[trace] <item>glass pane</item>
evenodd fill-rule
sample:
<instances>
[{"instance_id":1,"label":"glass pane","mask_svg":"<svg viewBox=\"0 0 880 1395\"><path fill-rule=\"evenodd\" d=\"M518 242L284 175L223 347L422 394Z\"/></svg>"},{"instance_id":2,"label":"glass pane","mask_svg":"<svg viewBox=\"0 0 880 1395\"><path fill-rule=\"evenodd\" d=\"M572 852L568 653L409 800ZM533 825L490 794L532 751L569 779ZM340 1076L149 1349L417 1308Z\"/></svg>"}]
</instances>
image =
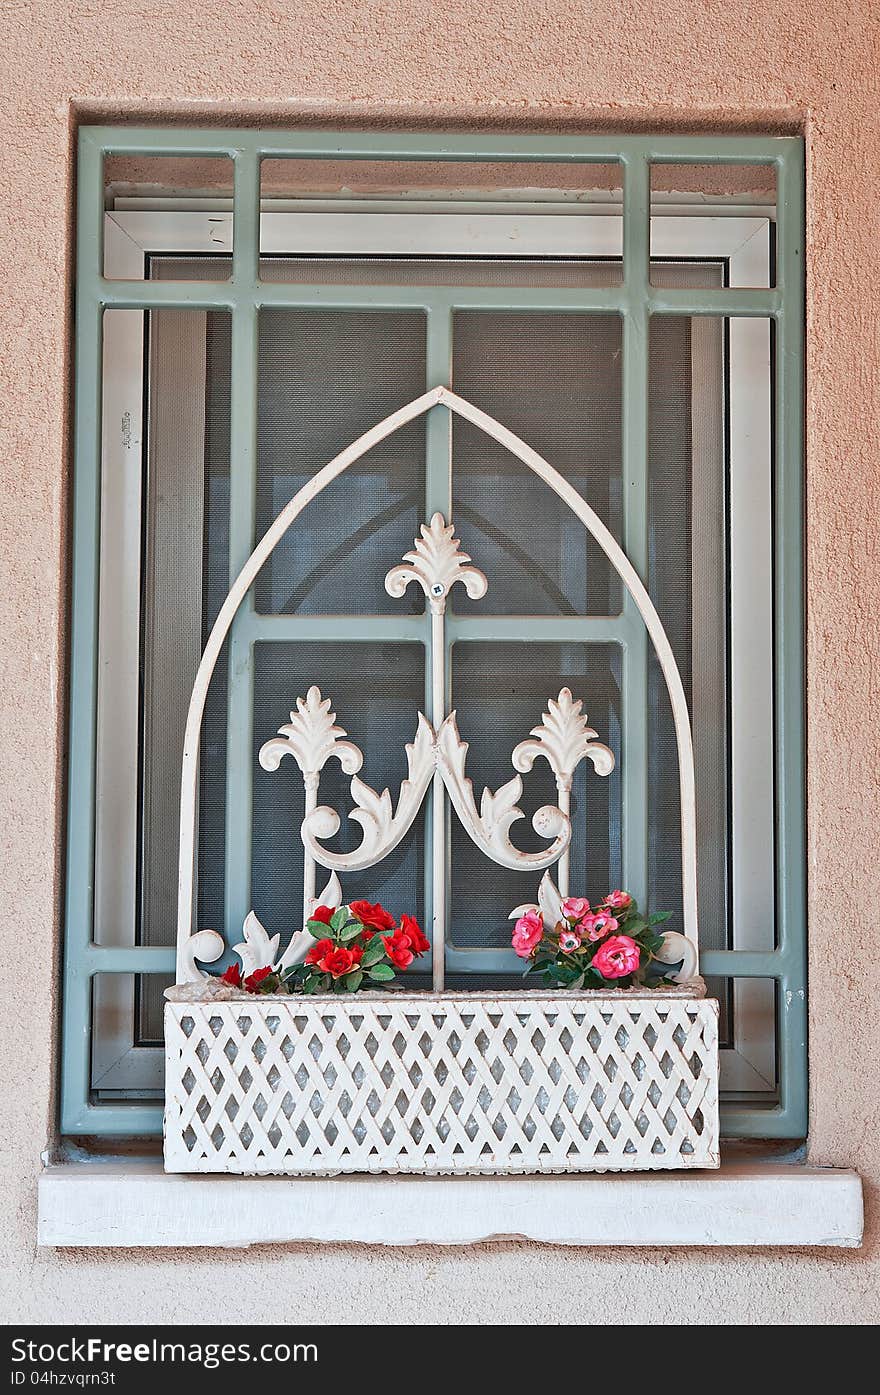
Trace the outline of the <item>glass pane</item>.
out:
<instances>
[{"instance_id":1,"label":"glass pane","mask_svg":"<svg viewBox=\"0 0 880 1395\"><path fill-rule=\"evenodd\" d=\"M260 318L257 513L257 536L261 536L291 497L322 467L363 432L425 390L425 317L421 312L399 313L278 309L263 312ZM255 586L257 609L265 613L405 613L424 609L422 593L411 587L405 602L391 600L383 586L386 570L411 546L424 512L424 418L419 418L374 447L323 492L296 532L285 535L261 573Z\"/></svg>"},{"instance_id":2,"label":"glass pane","mask_svg":"<svg viewBox=\"0 0 880 1395\"><path fill-rule=\"evenodd\" d=\"M495 790L514 776L510 753L540 720L548 699L566 685L583 703L591 724L619 758L621 749L620 720L621 653L617 645L457 643L452 650L452 689L460 733L469 744L467 767L478 802L484 784ZM541 873L516 872L495 865L474 846L452 813L451 942L458 947L509 948L511 928L507 916L518 904L535 901ZM607 778L597 776L591 764L583 762L575 776L572 794L571 890L594 899L621 882L620 766ZM526 817L511 828L511 841L525 851L537 851L548 846L531 828L531 817L541 805L558 803L555 782L546 761L538 759L532 772L524 777L520 805Z\"/></svg>"},{"instance_id":3,"label":"glass pane","mask_svg":"<svg viewBox=\"0 0 880 1395\"><path fill-rule=\"evenodd\" d=\"M618 316L569 313L460 312L455 315L453 384L455 391L515 431L583 495L619 540L622 534L621 404L621 321ZM455 419L453 431L453 513L464 547L489 577L489 596L479 603L454 594L451 605L460 613L533 614L614 614L620 610L621 594L616 574L571 511L512 454L469 423Z\"/></svg>"},{"instance_id":4,"label":"glass pane","mask_svg":"<svg viewBox=\"0 0 880 1395\"><path fill-rule=\"evenodd\" d=\"M360 777L379 792L388 786L394 799L407 772L405 744L415 736L418 712L424 706L424 651L420 645L359 642L355 645L260 643L255 648L254 672L255 694L253 767L254 781L252 892L253 907L270 934L280 930L283 942L302 923L303 855L300 827L304 812L303 782L294 760L283 758L278 771L266 772L258 763L258 750L288 718L298 696L303 696L314 682L331 698L338 722L365 754ZM424 924L424 878L423 818L421 813L403 843L382 862L372 869L340 876L345 898L381 901L394 913L411 912ZM343 819L339 834L326 845L332 851L347 852L361 843L361 827L344 816L352 806L349 790L350 779L333 759L321 774L319 801L337 809ZM317 868L317 895L321 892L330 873Z\"/></svg>"},{"instance_id":5,"label":"glass pane","mask_svg":"<svg viewBox=\"0 0 880 1395\"><path fill-rule=\"evenodd\" d=\"M651 165L651 282L662 286L662 263L684 259L719 258L724 270L724 284L733 287L766 288L775 285L776 171L774 165L660 164Z\"/></svg>"}]
</instances>

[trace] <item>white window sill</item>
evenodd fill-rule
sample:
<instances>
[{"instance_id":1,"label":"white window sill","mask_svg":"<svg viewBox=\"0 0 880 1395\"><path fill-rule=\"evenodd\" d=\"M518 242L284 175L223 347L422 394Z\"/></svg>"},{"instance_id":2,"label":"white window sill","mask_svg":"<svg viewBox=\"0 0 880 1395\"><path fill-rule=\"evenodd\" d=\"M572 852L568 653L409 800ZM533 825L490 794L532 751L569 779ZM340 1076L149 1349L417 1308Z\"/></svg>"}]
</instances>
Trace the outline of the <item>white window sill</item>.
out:
<instances>
[{"instance_id":1,"label":"white window sill","mask_svg":"<svg viewBox=\"0 0 880 1395\"><path fill-rule=\"evenodd\" d=\"M862 1241L863 1209L861 1181L853 1171L771 1163L730 1163L713 1173L442 1178L349 1176L332 1179L249 1178L166 1175L158 1159L105 1161L48 1166L39 1179L38 1244L62 1247L247 1247L254 1244L307 1242L385 1245L460 1245L509 1238L578 1246L791 1246L858 1247Z\"/></svg>"}]
</instances>

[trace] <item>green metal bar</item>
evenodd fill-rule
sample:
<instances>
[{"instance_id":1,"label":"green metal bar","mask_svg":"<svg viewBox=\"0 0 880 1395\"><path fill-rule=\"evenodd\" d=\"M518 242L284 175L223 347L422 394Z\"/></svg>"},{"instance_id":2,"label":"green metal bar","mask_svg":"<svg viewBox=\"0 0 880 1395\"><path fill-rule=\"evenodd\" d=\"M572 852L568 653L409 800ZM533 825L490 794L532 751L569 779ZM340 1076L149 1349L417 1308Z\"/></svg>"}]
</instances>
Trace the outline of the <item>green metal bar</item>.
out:
<instances>
[{"instance_id":1,"label":"green metal bar","mask_svg":"<svg viewBox=\"0 0 880 1395\"><path fill-rule=\"evenodd\" d=\"M776 316L781 310L781 299L778 289L708 288L697 291L681 288L652 288L646 298L649 312L654 315L697 316L735 316L766 318Z\"/></svg>"},{"instance_id":2,"label":"green metal bar","mask_svg":"<svg viewBox=\"0 0 880 1395\"><path fill-rule=\"evenodd\" d=\"M82 1104L68 1114L64 1133L74 1136L141 1137L161 1137L163 1124L163 1107L161 1103L114 1102L105 1104Z\"/></svg>"},{"instance_id":3,"label":"green metal bar","mask_svg":"<svg viewBox=\"0 0 880 1395\"><path fill-rule=\"evenodd\" d=\"M741 950L704 950L700 953L700 970L703 975L731 978L770 979L782 979L786 973L786 967L778 951L772 950L761 951Z\"/></svg>"},{"instance_id":4,"label":"green metal bar","mask_svg":"<svg viewBox=\"0 0 880 1395\"><path fill-rule=\"evenodd\" d=\"M82 972L90 976L103 973L144 974L173 974L175 967L175 951L173 947L145 945L111 946L90 944L84 953L81 962Z\"/></svg>"},{"instance_id":5,"label":"green metal bar","mask_svg":"<svg viewBox=\"0 0 880 1395\"><path fill-rule=\"evenodd\" d=\"M444 957L449 940L449 910L451 902L451 834L446 796L437 785L425 802L424 837L424 887L425 921L432 947L438 926L444 938ZM452 457L453 453L453 414L444 406L435 406L428 412L425 441L425 516L427 521L438 511L450 523L453 513ZM434 294L428 310L426 340L426 390L439 386L452 386L454 321L452 302L443 294ZM428 604L422 617L425 651L425 709L434 721L432 685L436 632ZM444 713L449 711L451 700L451 657L448 625L452 613L447 609L443 630L444 660ZM442 821L445 881L435 894L435 826Z\"/></svg>"},{"instance_id":6,"label":"green metal bar","mask_svg":"<svg viewBox=\"0 0 880 1395\"><path fill-rule=\"evenodd\" d=\"M803 536L804 250L805 206L803 145L799 142L788 148L778 170L778 246L777 283L784 309L777 323L775 367L775 505L774 576L776 792L777 844L777 946L787 972L780 986L777 1003L780 1098L797 1136L806 1136L808 1121L807 1072L807 1014L805 988L807 982L804 727L804 657Z\"/></svg>"},{"instance_id":7,"label":"green metal bar","mask_svg":"<svg viewBox=\"0 0 880 1395\"><path fill-rule=\"evenodd\" d=\"M258 312L254 299L259 257L259 163L253 153L235 152L233 282L237 297L232 316L231 368L230 475L229 572L231 584L246 561L254 545L256 513L258 359ZM250 908L253 825L253 646L246 632L253 605L253 593L247 594L230 633L227 685L225 917L225 936L228 944L237 935Z\"/></svg>"},{"instance_id":8,"label":"green metal bar","mask_svg":"<svg viewBox=\"0 0 880 1395\"><path fill-rule=\"evenodd\" d=\"M623 304L622 291L613 287L584 287L575 289L485 286L438 287L428 283L349 285L325 283L263 282L253 292L254 301L262 308L322 308L338 310L361 310L365 309L447 311L457 308L513 312L527 310L558 312L618 312ZM171 308L232 309L238 302L242 288L233 280L222 282L136 281L101 280L100 291L104 303L115 308Z\"/></svg>"},{"instance_id":9,"label":"green metal bar","mask_svg":"<svg viewBox=\"0 0 880 1395\"><path fill-rule=\"evenodd\" d=\"M120 154L195 156L208 154L233 157L240 152L282 158L343 158L373 160L512 161L533 160L545 163L578 163L613 162L629 157L652 159L669 163L750 164L780 161L786 149L798 143L798 137L732 136L594 135L464 134L299 130L247 130L217 127L187 128L172 126L94 126L83 127L90 140L107 153Z\"/></svg>"},{"instance_id":10,"label":"green metal bar","mask_svg":"<svg viewBox=\"0 0 880 1395\"><path fill-rule=\"evenodd\" d=\"M373 642L378 643L412 642L425 643L425 624L423 616L363 615L306 615L292 614L264 615L252 613L246 616L241 626L242 632L252 642L294 642L337 641L349 643Z\"/></svg>"},{"instance_id":11,"label":"green metal bar","mask_svg":"<svg viewBox=\"0 0 880 1395\"><path fill-rule=\"evenodd\" d=\"M623 243L627 308L623 323L623 519L625 551L642 580L648 584L648 313L650 210L650 167L642 155L625 160ZM648 778L647 723L648 701L648 636L631 596L624 592L624 613L630 625L631 638L622 655L622 828L624 884L642 905L647 905L648 879Z\"/></svg>"},{"instance_id":12,"label":"green metal bar","mask_svg":"<svg viewBox=\"0 0 880 1395\"><path fill-rule=\"evenodd\" d=\"M447 630L452 642L474 642L613 643L625 646L637 638L639 629L644 630L640 617L614 616L507 616L461 615L453 614L447 618Z\"/></svg>"},{"instance_id":13,"label":"green metal bar","mask_svg":"<svg viewBox=\"0 0 880 1395\"><path fill-rule=\"evenodd\" d=\"M631 302L624 288L616 287L555 288L551 287L479 286L436 287L429 284L345 285L315 283L271 282L247 292L261 308L322 308L338 310L410 310L414 309L481 310L505 313L528 311L555 313L623 313ZM115 281L101 278L99 289L102 304L114 308L232 309L239 301L242 288L234 279L225 282ZM640 300L651 314L772 317L780 313L781 301L779 289L705 288L647 288Z\"/></svg>"},{"instance_id":14,"label":"green metal bar","mask_svg":"<svg viewBox=\"0 0 880 1395\"><path fill-rule=\"evenodd\" d=\"M67 878L64 920L63 1057L61 1080L61 1125L64 1130L89 1098L91 1048L91 983L83 965L93 933L95 845L95 798L102 393L102 311L93 293L98 273L103 217L103 161L95 143L83 140L79 148L78 166L77 285L74 432L72 619L69 689L67 795Z\"/></svg>"}]
</instances>

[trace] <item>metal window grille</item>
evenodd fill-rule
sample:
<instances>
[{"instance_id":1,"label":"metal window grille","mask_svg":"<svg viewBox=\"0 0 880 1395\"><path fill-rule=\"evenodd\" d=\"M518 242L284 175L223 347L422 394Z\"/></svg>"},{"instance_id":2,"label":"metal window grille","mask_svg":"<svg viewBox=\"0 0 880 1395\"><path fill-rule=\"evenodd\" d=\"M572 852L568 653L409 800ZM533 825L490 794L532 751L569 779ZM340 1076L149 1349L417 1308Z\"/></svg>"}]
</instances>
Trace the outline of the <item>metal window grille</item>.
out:
<instances>
[{"instance_id":1,"label":"metal window grille","mask_svg":"<svg viewBox=\"0 0 880 1395\"><path fill-rule=\"evenodd\" d=\"M62 1121L65 1133L133 1135L159 1132L162 1111L153 1101L95 1102L90 1095L90 1016L95 975L170 975L174 965L174 948L97 944L94 935L95 798L103 319L105 310L201 309L231 313L230 521L229 574L234 577L252 549L256 526L258 317L269 308L414 309L426 316L426 389L447 382L455 311L510 309L505 286L332 284L260 279L260 168L262 159L312 159L618 163L623 173L623 274L620 284L541 286L518 292L517 309L618 315L622 326L623 540L626 553L643 577L648 572L648 438L649 328L653 316L769 317L774 332L774 683L776 874L776 945L768 950L711 949L701 954L702 973L722 979L770 980L777 986L778 1096L776 1104L751 1109L747 1100L728 1101L722 1117L724 1135L799 1137L806 1131L802 576L803 146L797 138L456 136L86 127L79 132L74 537ZM104 159L107 155L226 157L234 167L232 276L226 281L116 281L103 276ZM650 274L650 172L652 164L773 165L777 175L776 276L773 288L673 287L653 284ZM315 637L314 616L259 614L250 597L232 629L228 670L228 730L235 747L227 769L226 924L240 925L249 900L254 645ZM628 751L622 796L624 883L636 891L646 885L649 850L645 759L639 759L638 713L646 711L648 676L646 635L625 604L619 627L610 633L607 617L566 617L558 622L562 639L623 644L624 721ZM451 512L449 414L433 411L427 422L424 516ZM389 642L430 643L420 615L400 629L373 617L374 637ZM463 615L454 624L479 639L479 621ZM354 639L337 622L333 638ZM362 637L364 616L351 621Z\"/></svg>"}]
</instances>

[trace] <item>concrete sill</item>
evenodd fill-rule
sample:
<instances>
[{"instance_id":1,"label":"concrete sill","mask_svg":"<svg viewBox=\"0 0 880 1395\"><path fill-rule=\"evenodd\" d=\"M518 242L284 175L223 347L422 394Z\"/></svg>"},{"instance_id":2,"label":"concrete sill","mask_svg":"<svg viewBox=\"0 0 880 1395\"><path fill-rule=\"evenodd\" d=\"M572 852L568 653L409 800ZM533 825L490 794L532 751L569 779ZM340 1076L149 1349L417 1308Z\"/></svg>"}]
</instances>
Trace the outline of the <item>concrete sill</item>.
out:
<instances>
[{"instance_id":1,"label":"concrete sill","mask_svg":"<svg viewBox=\"0 0 880 1395\"><path fill-rule=\"evenodd\" d=\"M384 1245L461 1245L514 1238L574 1246L784 1246L859 1247L863 1228L862 1187L855 1172L775 1163L730 1163L716 1172L455 1178L345 1176L331 1179L256 1178L166 1175L158 1159L105 1161L48 1166L39 1179L38 1244L59 1247L248 1247L256 1244L309 1242Z\"/></svg>"}]
</instances>

